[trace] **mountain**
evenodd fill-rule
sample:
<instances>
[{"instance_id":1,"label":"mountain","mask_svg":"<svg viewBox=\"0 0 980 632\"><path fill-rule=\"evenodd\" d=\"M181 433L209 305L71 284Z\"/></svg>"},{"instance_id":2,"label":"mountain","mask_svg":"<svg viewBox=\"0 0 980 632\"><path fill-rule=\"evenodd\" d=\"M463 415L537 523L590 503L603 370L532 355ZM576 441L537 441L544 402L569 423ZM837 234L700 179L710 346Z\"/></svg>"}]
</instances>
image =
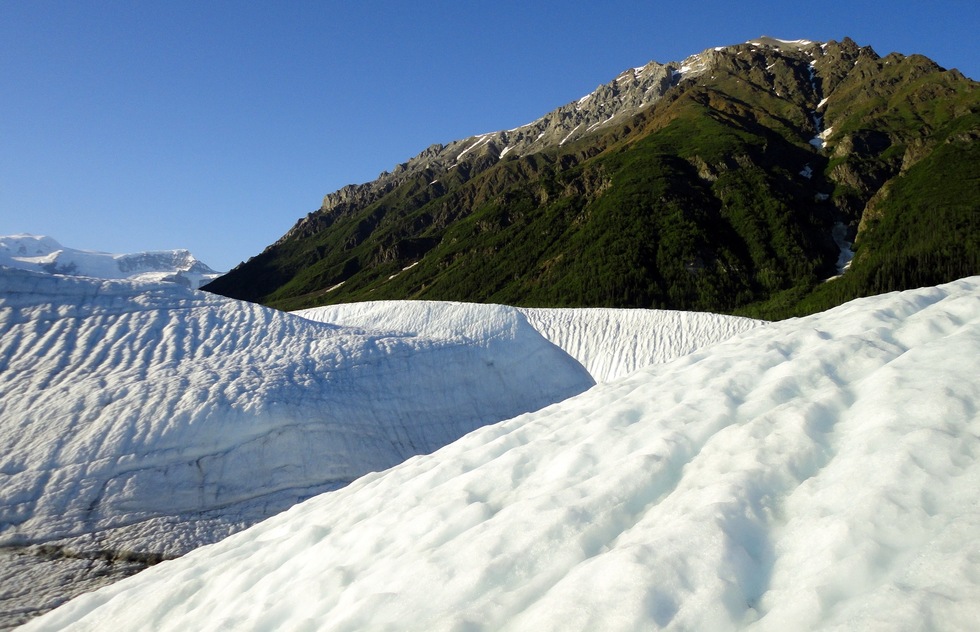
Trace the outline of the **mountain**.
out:
<instances>
[{"instance_id":1,"label":"mountain","mask_svg":"<svg viewBox=\"0 0 980 632\"><path fill-rule=\"evenodd\" d=\"M187 250L154 251L126 254L115 254L66 248L50 237L23 234L0 236L0 266L64 275L92 277L106 279L130 279L136 281L163 281L175 283L196 289L221 275L197 259Z\"/></svg>"},{"instance_id":2,"label":"mountain","mask_svg":"<svg viewBox=\"0 0 980 632\"><path fill-rule=\"evenodd\" d=\"M423 302L359 304L292 315L163 282L96 279L0 268L0 555L0 629L17 624L80 593L220 539L321 492L336 489L369 472L383 470L418 454L431 452L482 426L532 411L587 390L595 383L577 359L549 340L554 339L591 363L604 377L687 353L759 325L758 321L704 314L598 313L591 311L537 310L533 317L508 306ZM657 344L636 345L639 332ZM532 323L547 323L547 339Z\"/></svg>"},{"instance_id":3,"label":"mountain","mask_svg":"<svg viewBox=\"0 0 980 632\"><path fill-rule=\"evenodd\" d=\"M976 175L980 170L980 94L976 82L918 55L880 55L846 38L840 42L783 41L765 37L742 44L710 49L682 61L631 68L590 94L527 125L431 147L372 182L341 188L267 249L207 286L208 291L288 309L362 300L417 299L493 302L514 305L668 308L741 313L770 318L819 310L857 296L945 281L980 272L980 191Z\"/></svg>"},{"instance_id":4,"label":"mountain","mask_svg":"<svg viewBox=\"0 0 980 632\"><path fill-rule=\"evenodd\" d=\"M861 299L815 316L770 324L666 364L653 366L539 411L485 427L428 456L419 457L308 501L220 542L86 596L28 624L24 630L397 630L972 630L980 618L980 565L975 538L980 530L980 382L980 276L945 285Z\"/></svg>"}]
</instances>

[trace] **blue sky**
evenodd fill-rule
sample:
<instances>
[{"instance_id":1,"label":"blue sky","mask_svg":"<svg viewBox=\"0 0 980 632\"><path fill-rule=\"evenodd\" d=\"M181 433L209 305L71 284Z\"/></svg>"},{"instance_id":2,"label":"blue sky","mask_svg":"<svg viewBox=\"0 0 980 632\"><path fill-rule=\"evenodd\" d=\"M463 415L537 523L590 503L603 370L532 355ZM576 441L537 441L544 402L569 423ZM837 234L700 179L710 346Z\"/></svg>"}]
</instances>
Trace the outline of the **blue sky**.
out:
<instances>
[{"instance_id":1,"label":"blue sky","mask_svg":"<svg viewBox=\"0 0 980 632\"><path fill-rule=\"evenodd\" d=\"M432 144L524 124L612 79L623 69L653 61L676 61L709 47L740 42L765 34L785 39L837 40L847 36L882 53L922 53L975 79L980 78L980 10L975 0L936 2L601 2L337 2L327 1L153 2L0 0L0 234L25 232L50 235L69 247L115 252L187 247L212 267L225 270L259 252L320 204L323 195L349 183L369 181Z\"/></svg>"}]
</instances>

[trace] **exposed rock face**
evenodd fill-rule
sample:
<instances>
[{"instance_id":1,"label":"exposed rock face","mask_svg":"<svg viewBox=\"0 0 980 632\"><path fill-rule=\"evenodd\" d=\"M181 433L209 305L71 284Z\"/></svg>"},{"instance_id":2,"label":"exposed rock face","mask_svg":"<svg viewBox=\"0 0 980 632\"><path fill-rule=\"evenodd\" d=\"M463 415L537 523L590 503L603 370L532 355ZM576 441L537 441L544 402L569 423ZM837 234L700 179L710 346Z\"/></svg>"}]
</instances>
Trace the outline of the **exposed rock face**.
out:
<instances>
[{"instance_id":1,"label":"exposed rock face","mask_svg":"<svg viewBox=\"0 0 980 632\"><path fill-rule=\"evenodd\" d=\"M472 162L488 167L506 156L518 157L565 145L604 128L620 123L644 108L657 102L680 80L693 78L709 72L743 73L804 106L813 106L815 116L824 93L830 94L861 56L876 59L878 55L869 47L861 48L850 39L824 44L802 40L789 42L765 36L744 44L709 49L679 62L663 64L652 61L643 66L625 70L611 82L598 86L595 91L561 107L532 122L517 128L477 135L445 144L435 144L369 183L348 185L326 195L320 208L303 218L276 243L281 243L295 237L313 234L333 224L333 218L362 208L378 200L409 179L420 174L431 176L437 185L439 176L462 165L465 178L474 175ZM809 116L801 115L797 123L819 133Z\"/></svg>"},{"instance_id":2,"label":"exposed rock face","mask_svg":"<svg viewBox=\"0 0 980 632\"><path fill-rule=\"evenodd\" d=\"M303 218L274 245L208 287L211 291L290 309L351 300L402 298L513 302L534 305L651 307L729 311L835 274L838 250L830 236L840 222L847 228L848 240L867 244L868 217L888 218L896 180L906 179L916 191L901 193L902 205L924 196L943 207L964 196L924 188L915 170L943 173L963 151L968 164L980 133L978 84L921 56L892 53L883 57L847 38L824 43L763 38L706 50L682 61L631 68L587 95L520 127L432 146L369 183L347 186L325 197L321 208ZM630 286L596 294L589 289L622 283ZM866 247L848 273L865 269ZM947 261L943 270L970 270Z\"/></svg>"},{"instance_id":3,"label":"exposed rock face","mask_svg":"<svg viewBox=\"0 0 980 632\"><path fill-rule=\"evenodd\" d=\"M378 179L370 183L348 185L324 197L321 208L298 222L280 241L299 235L306 235L329 226L332 222L323 218L323 214L338 214L370 204L410 178L422 173L430 174L434 178L460 166L463 160L481 162L490 165L507 156L522 156L569 143L612 123L620 121L642 108L659 100L677 79L677 64L662 64L651 62L643 66L626 70L609 83L601 85L593 92L574 102L565 105L530 123L514 129L481 134L446 144L434 144L416 156L379 175Z\"/></svg>"}]
</instances>

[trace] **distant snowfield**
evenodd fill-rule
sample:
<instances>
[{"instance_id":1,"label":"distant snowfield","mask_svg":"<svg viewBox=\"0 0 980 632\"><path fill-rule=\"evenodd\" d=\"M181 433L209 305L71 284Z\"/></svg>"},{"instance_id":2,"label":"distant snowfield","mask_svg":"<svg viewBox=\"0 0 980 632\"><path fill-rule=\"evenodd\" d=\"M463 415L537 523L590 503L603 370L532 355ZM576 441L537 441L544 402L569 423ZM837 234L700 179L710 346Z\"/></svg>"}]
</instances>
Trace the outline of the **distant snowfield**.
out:
<instances>
[{"instance_id":1,"label":"distant snowfield","mask_svg":"<svg viewBox=\"0 0 980 632\"><path fill-rule=\"evenodd\" d=\"M980 276L947 285L859 300L813 317L770 324L666 364L653 366L538 411L476 430L450 445L306 502L222 541L80 598L27 625L26 630L272 630L817 630L975 629L980 608Z\"/></svg>"},{"instance_id":2,"label":"distant snowfield","mask_svg":"<svg viewBox=\"0 0 980 632\"><path fill-rule=\"evenodd\" d=\"M198 260L187 250L152 251L127 254L114 254L70 248L63 246L51 237L26 234L0 236L0 265L25 270L75 276L82 276L105 279L129 279L134 281L165 282L176 283L196 289L221 275Z\"/></svg>"},{"instance_id":3,"label":"distant snowfield","mask_svg":"<svg viewBox=\"0 0 980 632\"><path fill-rule=\"evenodd\" d=\"M725 339L759 325L761 321L715 314L664 310L593 308L573 309L542 309L516 308L539 333L580 362L598 383L615 380L645 366L664 363ZM438 337L452 337L466 334L459 327L459 322L480 322L482 313L493 306L433 301L375 301L319 307L293 313L321 322Z\"/></svg>"}]
</instances>

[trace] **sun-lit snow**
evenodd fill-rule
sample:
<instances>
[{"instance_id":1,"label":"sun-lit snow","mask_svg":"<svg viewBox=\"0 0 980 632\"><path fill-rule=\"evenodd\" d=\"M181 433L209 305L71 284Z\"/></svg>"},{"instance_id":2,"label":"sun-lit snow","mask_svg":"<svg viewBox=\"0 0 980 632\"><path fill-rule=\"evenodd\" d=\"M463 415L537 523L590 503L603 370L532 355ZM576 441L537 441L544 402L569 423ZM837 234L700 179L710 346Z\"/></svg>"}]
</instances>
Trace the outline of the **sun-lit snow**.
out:
<instances>
[{"instance_id":1,"label":"sun-lit snow","mask_svg":"<svg viewBox=\"0 0 980 632\"><path fill-rule=\"evenodd\" d=\"M758 325L761 321L715 314L664 310L593 308L571 309L547 308L515 308L535 330L581 363L598 383L617 379L645 366L664 363L726 339ZM460 328L460 323L477 323L487 319L501 306L433 301L374 301L318 307L293 313L313 320L347 326L439 338L473 335Z\"/></svg>"},{"instance_id":2,"label":"sun-lit snow","mask_svg":"<svg viewBox=\"0 0 980 632\"><path fill-rule=\"evenodd\" d=\"M457 155L456 162L462 159L464 155L473 150L484 144L488 143L492 138L492 133L487 134L483 134L474 138L478 139Z\"/></svg>"},{"instance_id":3,"label":"sun-lit snow","mask_svg":"<svg viewBox=\"0 0 980 632\"><path fill-rule=\"evenodd\" d=\"M822 151L826 147L826 143L833 131L833 127L828 127L821 131L814 138L810 139L809 144ZM820 117L814 116L816 127L819 129L822 123L822 118Z\"/></svg>"},{"instance_id":4,"label":"sun-lit snow","mask_svg":"<svg viewBox=\"0 0 980 632\"><path fill-rule=\"evenodd\" d=\"M761 321L715 314L666 310L594 308L570 309L521 308L531 325L547 338L582 363L597 382L613 381L646 366L665 363L731 337L761 324Z\"/></svg>"},{"instance_id":5,"label":"sun-lit snow","mask_svg":"<svg viewBox=\"0 0 980 632\"><path fill-rule=\"evenodd\" d=\"M172 282L196 289L217 277L219 273L199 261L187 250L152 251L128 254L115 254L66 248L50 237L24 234L0 236L0 266L50 273L108 279L128 279L138 281L161 281Z\"/></svg>"},{"instance_id":6,"label":"sun-lit snow","mask_svg":"<svg viewBox=\"0 0 980 632\"><path fill-rule=\"evenodd\" d=\"M800 49L808 47L815 43L807 39L786 40L765 36L747 42L757 47L769 47L776 48L785 47L795 49Z\"/></svg>"},{"instance_id":7,"label":"sun-lit snow","mask_svg":"<svg viewBox=\"0 0 980 632\"><path fill-rule=\"evenodd\" d=\"M820 630L973 629L980 616L980 380L980 277L935 287L860 300L812 317L769 324L667 364L656 365L539 411L476 430L448 447L310 500L228 539L76 600L27 626L25 630L273 630Z\"/></svg>"},{"instance_id":8,"label":"sun-lit snow","mask_svg":"<svg viewBox=\"0 0 980 632\"><path fill-rule=\"evenodd\" d=\"M52 275L0 268L0 521L0 545L25 545L58 540L74 549L139 551L173 555L217 539L324 490L334 489L368 472L387 468L413 455L437 449L477 427L544 406L588 389L594 382L580 364L538 334L516 310L500 307L482 310L479 323L456 319L454 338L340 327L169 284L137 283ZM82 544L64 538L86 538Z\"/></svg>"},{"instance_id":9,"label":"sun-lit snow","mask_svg":"<svg viewBox=\"0 0 980 632\"><path fill-rule=\"evenodd\" d=\"M587 133L610 122L614 119L616 115L614 114L607 119L598 121L592 124L588 127L586 131Z\"/></svg>"},{"instance_id":10,"label":"sun-lit snow","mask_svg":"<svg viewBox=\"0 0 980 632\"><path fill-rule=\"evenodd\" d=\"M315 322L255 305L164 284L148 285L48 276L9 270L0 276L0 446L0 537L4 542L33 541L140 523L161 514L200 512L276 495L303 496L316 487L336 487L368 471L386 468L414 454L430 451L483 424L546 405L588 388L592 381L576 362L544 339L513 308L484 309L478 324L455 320L456 337L366 331Z\"/></svg>"},{"instance_id":11,"label":"sun-lit snow","mask_svg":"<svg viewBox=\"0 0 980 632\"><path fill-rule=\"evenodd\" d=\"M559 146L563 145L571 138L581 125L582 124L578 124L559 142Z\"/></svg>"}]
</instances>

